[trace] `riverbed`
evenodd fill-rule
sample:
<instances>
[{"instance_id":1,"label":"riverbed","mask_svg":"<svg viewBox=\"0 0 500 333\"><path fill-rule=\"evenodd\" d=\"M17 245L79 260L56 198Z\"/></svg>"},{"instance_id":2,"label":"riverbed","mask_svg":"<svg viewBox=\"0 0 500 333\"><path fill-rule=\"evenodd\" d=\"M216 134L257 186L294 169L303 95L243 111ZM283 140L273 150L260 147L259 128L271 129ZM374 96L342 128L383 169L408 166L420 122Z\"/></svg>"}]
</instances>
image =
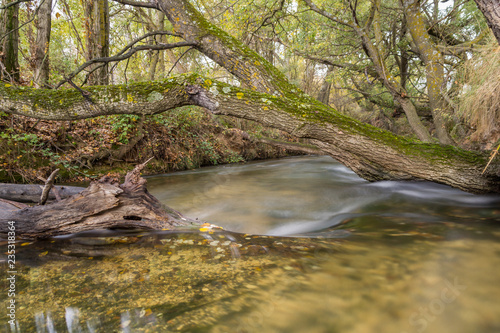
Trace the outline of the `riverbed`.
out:
<instances>
[{"instance_id":1,"label":"riverbed","mask_svg":"<svg viewBox=\"0 0 500 333\"><path fill-rule=\"evenodd\" d=\"M423 182L366 182L329 157L313 156L203 168L196 170L148 177L148 190L163 203L190 217L221 227L203 226L198 230L186 232L167 230L155 232L89 233L44 241L17 243L16 266L16 322L12 328L5 313L9 299L6 291L1 294L0 331L11 332L365 332L500 332L500 196L476 196L438 184ZM8 274L6 262L2 261L2 274Z\"/></svg>"}]
</instances>

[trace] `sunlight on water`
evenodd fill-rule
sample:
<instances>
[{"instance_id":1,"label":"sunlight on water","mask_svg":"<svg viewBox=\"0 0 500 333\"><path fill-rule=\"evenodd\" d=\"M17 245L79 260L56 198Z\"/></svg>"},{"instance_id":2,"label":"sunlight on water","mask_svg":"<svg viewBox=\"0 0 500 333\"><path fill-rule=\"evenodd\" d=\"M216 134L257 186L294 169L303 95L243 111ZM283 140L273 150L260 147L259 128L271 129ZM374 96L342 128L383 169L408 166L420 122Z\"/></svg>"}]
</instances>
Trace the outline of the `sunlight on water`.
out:
<instances>
[{"instance_id":1,"label":"sunlight on water","mask_svg":"<svg viewBox=\"0 0 500 333\"><path fill-rule=\"evenodd\" d=\"M224 231L167 231L144 233L95 232L50 240L17 244L16 323L10 326L7 315L7 292L0 293L0 332L314 332L397 333L430 332L487 333L500 331L500 308L497 303L500 292L500 196L475 196L435 184L391 182L367 183L328 157L304 157L203 169L149 178L150 191L166 204L191 217L197 217L243 233ZM1 271L4 276L8 269L3 255ZM254 236L246 233L296 236ZM7 291L6 278L2 276L2 290Z\"/></svg>"}]
</instances>

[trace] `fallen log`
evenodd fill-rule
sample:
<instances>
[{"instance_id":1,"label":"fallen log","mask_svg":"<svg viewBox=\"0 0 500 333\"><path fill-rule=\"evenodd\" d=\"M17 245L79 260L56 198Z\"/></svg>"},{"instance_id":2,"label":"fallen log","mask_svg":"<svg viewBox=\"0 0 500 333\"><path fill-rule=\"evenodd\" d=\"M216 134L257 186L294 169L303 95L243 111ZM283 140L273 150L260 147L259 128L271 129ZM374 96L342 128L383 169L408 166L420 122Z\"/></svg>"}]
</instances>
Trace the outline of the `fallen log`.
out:
<instances>
[{"instance_id":1,"label":"fallen log","mask_svg":"<svg viewBox=\"0 0 500 333\"><path fill-rule=\"evenodd\" d=\"M37 206L8 211L0 217L0 233L8 233L10 226L15 225L15 237L28 238L46 238L59 235L76 233L84 231L100 229L132 229L155 230L169 229L175 227L199 227L200 223L183 217L179 212L164 206L146 190L146 180L139 175L145 164L141 164L126 175L125 182L120 185L117 178L106 176L97 181L93 182L81 192L65 199L43 206Z\"/></svg>"},{"instance_id":2,"label":"fallen log","mask_svg":"<svg viewBox=\"0 0 500 333\"><path fill-rule=\"evenodd\" d=\"M31 185L15 184L0 183L0 198L3 199L19 202L30 203L38 203L40 200L44 186L35 184ZM58 192L62 200L79 193L86 189L82 187L68 186L54 186L50 192L48 197L48 201L52 201L56 199L54 189L55 187Z\"/></svg>"}]
</instances>

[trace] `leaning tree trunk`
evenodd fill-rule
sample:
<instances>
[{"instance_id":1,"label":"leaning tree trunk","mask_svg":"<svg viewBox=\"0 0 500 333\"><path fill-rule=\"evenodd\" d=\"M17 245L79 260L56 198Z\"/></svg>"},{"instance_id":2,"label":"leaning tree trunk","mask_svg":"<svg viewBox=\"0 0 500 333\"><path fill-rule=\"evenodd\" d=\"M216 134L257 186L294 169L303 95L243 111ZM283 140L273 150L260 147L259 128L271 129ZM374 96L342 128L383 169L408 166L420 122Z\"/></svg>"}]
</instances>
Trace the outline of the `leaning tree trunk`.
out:
<instances>
[{"instance_id":1,"label":"leaning tree trunk","mask_svg":"<svg viewBox=\"0 0 500 333\"><path fill-rule=\"evenodd\" d=\"M160 82L152 82L106 87L88 87L88 94L83 95L75 90L38 90L27 88L0 86L0 111L51 120L70 120L114 114L156 114L184 105L200 105L216 113L253 120L288 132L297 137L312 139L317 146L368 180L410 180L422 179L450 185L467 191L479 193L500 192L500 162L494 161L485 174L480 174L488 159L487 154L465 151L455 147L421 143L406 139L347 117L302 92L287 81L283 74L256 53L235 39L211 24L185 0L158 0L158 5L172 23L176 32L202 52L227 69L252 89L244 89L194 75L185 75ZM407 98L397 94L405 102ZM146 2L132 2L139 5ZM153 2L147 6L156 6Z\"/></svg>"},{"instance_id":2,"label":"leaning tree trunk","mask_svg":"<svg viewBox=\"0 0 500 333\"><path fill-rule=\"evenodd\" d=\"M487 20L489 26L492 30L499 44L500 44L500 4L498 0L475 0L478 7L483 13Z\"/></svg>"},{"instance_id":3,"label":"leaning tree trunk","mask_svg":"<svg viewBox=\"0 0 500 333\"><path fill-rule=\"evenodd\" d=\"M259 122L266 126L280 129L300 138L312 138L312 143L354 171L362 177L371 181L382 180L427 180L445 184L475 193L500 192L500 163L494 160L484 175L480 173L488 161L488 154L467 151L451 146L444 146L410 140L345 116L299 91L292 95L279 97L233 86L193 74L169 78L164 81L102 87L87 87L90 98L75 90L46 90L21 87L5 87L0 84L0 111L49 120L73 120L112 114L133 114L140 115L155 114L186 105L196 105L204 107L216 114L230 115Z\"/></svg>"},{"instance_id":4,"label":"leaning tree trunk","mask_svg":"<svg viewBox=\"0 0 500 333\"><path fill-rule=\"evenodd\" d=\"M148 193L146 187L146 180L140 177L140 173L145 164L141 164L132 171L128 173L123 184L119 185L116 178L105 176L101 180L94 182L86 189L80 193L58 202L43 206L29 207L17 210L11 209L0 214L0 234L15 230L16 237L29 238L46 238L59 235L99 229L115 229L119 228L161 230L176 227L199 227L200 223L183 217L180 213L165 207L153 196Z\"/></svg>"}]
</instances>

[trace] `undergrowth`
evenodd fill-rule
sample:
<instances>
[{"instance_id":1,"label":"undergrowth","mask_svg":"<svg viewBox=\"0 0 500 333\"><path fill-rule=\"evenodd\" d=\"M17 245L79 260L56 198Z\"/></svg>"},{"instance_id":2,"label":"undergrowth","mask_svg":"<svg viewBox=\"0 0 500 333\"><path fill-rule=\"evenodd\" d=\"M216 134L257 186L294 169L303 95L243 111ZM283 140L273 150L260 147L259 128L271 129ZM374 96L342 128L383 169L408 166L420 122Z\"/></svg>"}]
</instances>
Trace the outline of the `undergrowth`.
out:
<instances>
[{"instance_id":1,"label":"undergrowth","mask_svg":"<svg viewBox=\"0 0 500 333\"><path fill-rule=\"evenodd\" d=\"M279 138L294 141L276 130L267 129L258 124L246 121L215 117L196 107L184 107L170 112L144 118L134 115L116 115L69 122L67 121L49 122L6 114L0 114L0 182L39 182L55 168L60 168L59 181L81 181L99 177L108 173L123 175L135 165L153 156L144 173L149 174L161 173L197 168L202 166L242 162L248 160L281 157L289 154L283 149L255 142L248 136Z\"/></svg>"},{"instance_id":2,"label":"undergrowth","mask_svg":"<svg viewBox=\"0 0 500 333\"><path fill-rule=\"evenodd\" d=\"M464 65L463 70L464 81L459 102L459 108L460 114L465 123L469 126L470 132L467 140L471 143L477 143L481 145L486 149L491 149L497 146L500 142L500 47L496 44L490 48L477 54Z\"/></svg>"}]
</instances>

